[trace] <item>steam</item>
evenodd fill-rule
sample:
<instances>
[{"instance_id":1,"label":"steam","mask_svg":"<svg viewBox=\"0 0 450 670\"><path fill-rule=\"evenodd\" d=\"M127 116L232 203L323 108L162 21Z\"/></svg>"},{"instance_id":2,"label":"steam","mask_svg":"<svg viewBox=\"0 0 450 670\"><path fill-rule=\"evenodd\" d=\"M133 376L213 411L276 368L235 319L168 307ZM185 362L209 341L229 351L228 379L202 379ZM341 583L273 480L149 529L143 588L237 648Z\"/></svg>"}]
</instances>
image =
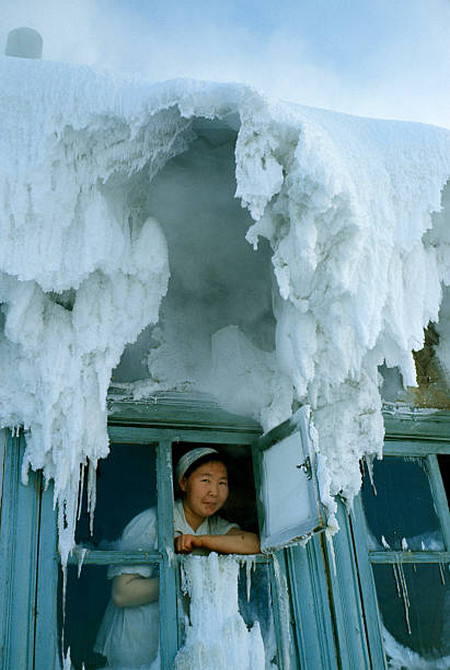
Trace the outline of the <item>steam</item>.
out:
<instances>
[{"instance_id":1,"label":"steam","mask_svg":"<svg viewBox=\"0 0 450 670\"><path fill-rule=\"evenodd\" d=\"M445 0L413 0L393 3L389 0L379 0L369 6L356 0L318 0L313 3L298 3L282 0L275 6L271 0L248 4L233 0L226 3L201 0L189 4L171 0L165 3L118 0L19 0L3 10L3 24L0 28L0 41L5 44L8 31L21 25L28 25L38 30L44 38L44 58L88 65L112 72L142 77L155 81L184 77L218 81L239 81L250 84L274 97L360 115L420 121L450 127L450 68L447 37L450 31L450 4Z\"/></svg>"}]
</instances>

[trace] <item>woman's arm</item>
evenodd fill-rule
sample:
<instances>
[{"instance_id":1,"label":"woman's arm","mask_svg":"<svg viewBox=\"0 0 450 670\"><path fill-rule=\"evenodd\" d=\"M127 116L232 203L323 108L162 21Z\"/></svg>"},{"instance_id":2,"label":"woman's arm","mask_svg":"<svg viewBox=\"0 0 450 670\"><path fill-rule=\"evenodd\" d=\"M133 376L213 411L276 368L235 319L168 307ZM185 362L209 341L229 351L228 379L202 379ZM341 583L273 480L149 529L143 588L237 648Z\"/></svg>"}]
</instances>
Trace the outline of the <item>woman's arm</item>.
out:
<instances>
[{"instance_id":1,"label":"woman's arm","mask_svg":"<svg viewBox=\"0 0 450 670\"><path fill-rule=\"evenodd\" d=\"M202 547L210 551L227 554L255 554L260 552L260 542L259 538L256 534L241 530L237 528L232 528L224 535L192 535L190 534L180 535L175 538L175 552L187 554L192 552L196 548Z\"/></svg>"},{"instance_id":2,"label":"woman's arm","mask_svg":"<svg viewBox=\"0 0 450 670\"><path fill-rule=\"evenodd\" d=\"M159 595L159 578L147 578L137 574L122 574L117 576L113 579L112 590L112 597L113 601L117 607L129 607L145 605L158 599Z\"/></svg>"}]
</instances>

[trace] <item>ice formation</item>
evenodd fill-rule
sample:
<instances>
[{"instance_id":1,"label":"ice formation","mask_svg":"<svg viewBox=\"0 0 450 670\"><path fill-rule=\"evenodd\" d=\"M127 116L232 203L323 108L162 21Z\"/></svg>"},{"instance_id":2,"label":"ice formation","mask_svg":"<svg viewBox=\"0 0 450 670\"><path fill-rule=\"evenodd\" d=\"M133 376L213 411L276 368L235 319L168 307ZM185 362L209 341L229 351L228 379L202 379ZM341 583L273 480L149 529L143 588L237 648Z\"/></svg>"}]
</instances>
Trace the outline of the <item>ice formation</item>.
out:
<instances>
[{"instance_id":1,"label":"ice formation","mask_svg":"<svg viewBox=\"0 0 450 670\"><path fill-rule=\"evenodd\" d=\"M311 404L322 456L334 492L351 497L360 487L359 458L381 450L383 435L378 365L397 366L407 386L416 383L412 351L422 346L424 325L440 316L441 362L449 370L448 289L442 302L442 286L450 284L448 205L450 166L450 134L446 130L417 124L377 121L270 101L246 86L178 80L157 85L140 82L119 82L88 69L5 57L0 63L1 111L0 299L2 303L0 346L0 417L3 425L29 428L24 468L43 468L47 478L53 478L60 511L60 550L66 557L72 542L81 463L94 463L108 452L105 399L113 369L118 381L137 381L149 391L192 388L214 394L227 408L252 414L268 429L291 414L293 403ZM134 374L123 374L129 352L134 352Z\"/></svg>"},{"instance_id":2,"label":"ice formation","mask_svg":"<svg viewBox=\"0 0 450 670\"><path fill-rule=\"evenodd\" d=\"M266 665L264 645L259 624L255 622L249 631L238 609L238 584L239 562L231 557L220 557L213 552L208 557L192 556L183 563L183 589L190 597L190 622L187 628L185 644L178 652L174 662L174 670L189 670L193 668L202 668L202 670L228 670L233 667L242 670L266 670ZM268 661L267 668L277 668Z\"/></svg>"},{"instance_id":3,"label":"ice formation","mask_svg":"<svg viewBox=\"0 0 450 670\"><path fill-rule=\"evenodd\" d=\"M383 628L383 641L388 657L388 667L392 670L447 670L450 666L450 656L428 659L421 657L419 654L397 642L394 637L390 634L386 628Z\"/></svg>"}]
</instances>

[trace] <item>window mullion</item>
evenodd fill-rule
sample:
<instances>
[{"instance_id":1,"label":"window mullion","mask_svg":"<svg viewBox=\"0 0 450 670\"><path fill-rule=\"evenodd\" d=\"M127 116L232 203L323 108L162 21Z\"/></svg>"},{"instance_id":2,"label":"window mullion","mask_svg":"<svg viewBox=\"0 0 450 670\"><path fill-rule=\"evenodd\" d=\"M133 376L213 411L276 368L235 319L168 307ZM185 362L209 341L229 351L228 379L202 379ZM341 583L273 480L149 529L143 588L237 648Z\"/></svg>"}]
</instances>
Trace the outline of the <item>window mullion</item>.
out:
<instances>
[{"instance_id":1,"label":"window mullion","mask_svg":"<svg viewBox=\"0 0 450 670\"><path fill-rule=\"evenodd\" d=\"M442 551L371 551L369 554L370 563L375 564L396 564L400 563L417 564L444 563L450 562L450 552Z\"/></svg>"},{"instance_id":2,"label":"window mullion","mask_svg":"<svg viewBox=\"0 0 450 670\"><path fill-rule=\"evenodd\" d=\"M160 574L160 613L161 667L171 667L178 647L178 637L177 626L172 625L176 618L177 605L176 582L176 562L174 558L173 543L174 532L173 527L173 486L171 448L171 441L167 439L160 442L157 449L157 479L158 501L158 545L162 552L162 564Z\"/></svg>"},{"instance_id":3,"label":"window mullion","mask_svg":"<svg viewBox=\"0 0 450 670\"><path fill-rule=\"evenodd\" d=\"M429 474L430 484L435 504L436 512L440 521L442 531L447 552L450 552L450 518L447 497L436 455L427 455L427 462Z\"/></svg>"}]
</instances>

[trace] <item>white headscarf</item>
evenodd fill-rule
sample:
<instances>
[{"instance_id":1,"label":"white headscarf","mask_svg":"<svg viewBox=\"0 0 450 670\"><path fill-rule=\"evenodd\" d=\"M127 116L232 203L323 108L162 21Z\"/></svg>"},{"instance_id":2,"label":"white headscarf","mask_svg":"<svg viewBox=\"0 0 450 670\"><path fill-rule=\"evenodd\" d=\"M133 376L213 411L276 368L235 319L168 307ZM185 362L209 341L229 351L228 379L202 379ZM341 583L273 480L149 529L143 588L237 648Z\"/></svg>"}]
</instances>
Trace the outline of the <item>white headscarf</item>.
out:
<instances>
[{"instance_id":1,"label":"white headscarf","mask_svg":"<svg viewBox=\"0 0 450 670\"><path fill-rule=\"evenodd\" d=\"M191 450L183 455L180 459L177 464L175 473L178 485L188 469L198 460L204 456L211 454L219 455L219 453L216 449L209 447L200 447Z\"/></svg>"}]
</instances>

